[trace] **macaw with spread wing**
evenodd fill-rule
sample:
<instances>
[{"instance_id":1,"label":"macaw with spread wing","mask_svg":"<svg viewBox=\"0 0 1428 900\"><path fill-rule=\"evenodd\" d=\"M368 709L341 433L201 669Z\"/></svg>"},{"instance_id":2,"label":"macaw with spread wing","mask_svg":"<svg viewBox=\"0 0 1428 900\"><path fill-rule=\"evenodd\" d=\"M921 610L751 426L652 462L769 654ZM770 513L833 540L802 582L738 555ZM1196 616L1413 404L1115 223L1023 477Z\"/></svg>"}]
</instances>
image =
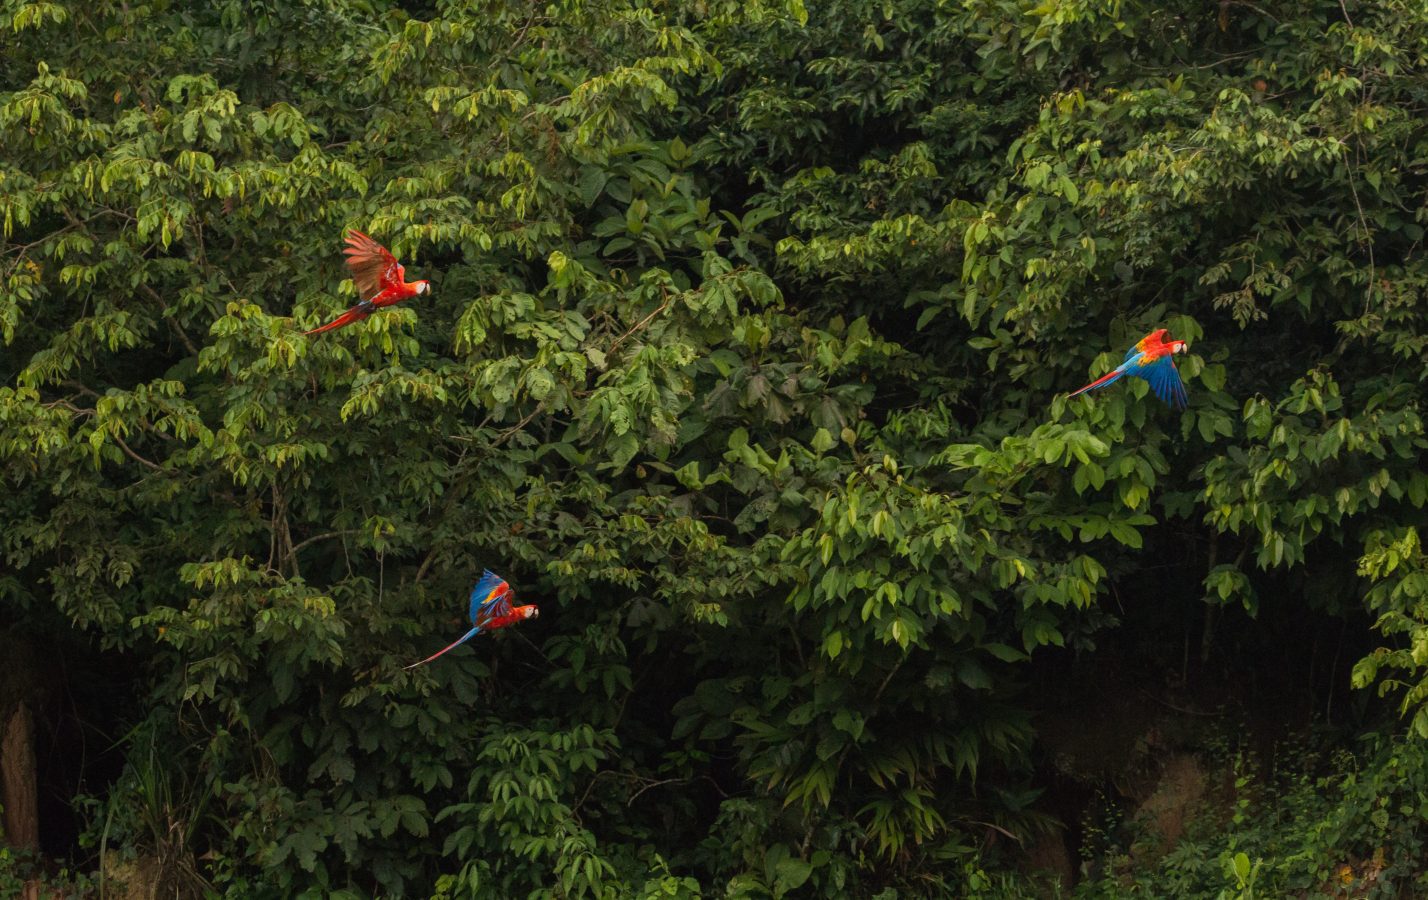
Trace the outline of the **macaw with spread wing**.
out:
<instances>
[{"instance_id":1,"label":"macaw with spread wing","mask_svg":"<svg viewBox=\"0 0 1428 900\"><path fill-rule=\"evenodd\" d=\"M354 229L349 231L344 250L346 262L362 300L332 321L302 334L311 335L333 330L366 318L377 309L393 305L428 291L431 285L425 279L406 284L404 268L386 248L364 233Z\"/></svg>"},{"instance_id":2,"label":"macaw with spread wing","mask_svg":"<svg viewBox=\"0 0 1428 900\"><path fill-rule=\"evenodd\" d=\"M1107 374L1069 395L1070 397L1111 384L1127 375L1143 378L1149 382L1152 390L1161 400L1177 409L1184 409L1188 402L1186 390L1173 359L1174 355L1186 352L1185 341L1168 339L1168 330L1162 328L1152 332L1128 350L1122 364Z\"/></svg>"},{"instance_id":3,"label":"macaw with spread wing","mask_svg":"<svg viewBox=\"0 0 1428 900\"><path fill-rule=\"evenodd\" d=\"M484 570L483 575L471 592L469 616L474 627L459 639L432 656L404 668L410 669L432 661L467 641L482 631L492 631L507 627L525 619L538 617L539 611L536 605L512 606L511 601L515 594L506 581L488 570Z\"/></svg>"}]
</instances>

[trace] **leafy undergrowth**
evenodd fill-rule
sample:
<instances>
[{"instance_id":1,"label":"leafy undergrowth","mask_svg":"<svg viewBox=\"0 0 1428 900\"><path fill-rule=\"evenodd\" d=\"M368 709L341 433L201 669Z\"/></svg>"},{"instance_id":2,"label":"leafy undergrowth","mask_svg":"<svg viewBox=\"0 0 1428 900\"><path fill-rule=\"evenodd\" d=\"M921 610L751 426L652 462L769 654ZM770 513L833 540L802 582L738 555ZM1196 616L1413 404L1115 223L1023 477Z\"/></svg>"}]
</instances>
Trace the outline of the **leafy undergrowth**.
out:
<instances>
[{"instance_id":1,"label":"leafy undergrowth","mask_svg":"<svg viewBox=\"0 0 1428 900\"><path fill-rule=\"evenodd\" d=\"M1154 783L1125 782L1131 815L1043 808L1037 781L1068 747L1107 781L1108 758L1169 765L1134 712L1161 683L1127 667L1121 701L1092 676L1047 693L1081 659L1122 664L1121 646L1172 666L1205 720L1220 702L1264 734L1355 687L1385 689L1428 738L1428 409L1428 78L1428 7L1420 3L825 0L160 3L0 0L0 651L0 713L23 700L37 717L42 849L55 866L142 865L166 895L620 899L642 896L928 898L1031 889L989 852L1040 840L1052 816L1095 838L1077 889L1089 896L1285 895L1334 885L1343 864L1366 891L1414 892L1419 771L1392 740L1226 782L1206 774L1203 817L1160 794L1160 840L1136 839ZM349 227L371 233L435 290L333 333L303 334L358 300L338 251ZM1188 408L1167 408L1138 377L1070 400L1150 330L1183 339ZM462 631L466 596L484 566L501 573L542 618L408 669ZM1204 747L1171 734L1177 770L1193 783ZM1057 862L1068 886L1078 875L1064 843Z\"/></svg>"},{"instance_id":2,"label":"leafy undergrowth","mask_svg":"<svg viewBox=\"0 0 1428 900\"><path fill-rule=\"evenodd\" d=\"M65 868L51 869L43 858L33 853L4 846L4 833L0 830L0 898L25 897L27 887L32 891L38 889L38 896L52 900L98 896L96 876L92 874L75 872Z\"/></svg>"},{"instance_id":3,"label":"leafy undergrowth","mask_svg":"<svg viewBox=\"0 0 1428 900\"><path fill-rule=\"evenodd\" d=\"M968 898L1043 896L1084 900L1128 897L1239 900L1258 898L1403 898L1428 895L1428 871L1423 862L1428 844L1428 747L1414 737L1367 734L1353 750L1301 747L1282 750L1267 765L1247 750L1207 754L1211 788L1186 823L1184 836L1164 853L1154 851L1156 836L1148 832L1144 819L1113 808L1102 811L1104 842L1088 841L1076 885L1069 888L1049 879L1010 876L1004 868L988 865L968 873Z\"/></svg>"}]
</instances>

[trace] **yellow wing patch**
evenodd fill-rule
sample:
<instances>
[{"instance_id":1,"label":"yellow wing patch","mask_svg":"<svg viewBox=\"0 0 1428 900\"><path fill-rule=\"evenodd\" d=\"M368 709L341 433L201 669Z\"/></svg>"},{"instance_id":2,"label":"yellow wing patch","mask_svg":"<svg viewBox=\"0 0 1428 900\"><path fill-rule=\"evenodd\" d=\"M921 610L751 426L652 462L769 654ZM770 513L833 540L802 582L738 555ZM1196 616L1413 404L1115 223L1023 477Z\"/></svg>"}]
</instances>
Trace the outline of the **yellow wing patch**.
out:
<instances>
[{"instance_id":1,"label":"yellow wing patch","mask_svg":"<svg viewBox=\"0 0 1428 900\"><path fill-rule=\"evenodd\" d=\"M1139 341L1135 345L1138 350L1144 351L1149 345L1163 343L1168 330L1163 328L1153 331Z\"/></svg>"}]
</instances>

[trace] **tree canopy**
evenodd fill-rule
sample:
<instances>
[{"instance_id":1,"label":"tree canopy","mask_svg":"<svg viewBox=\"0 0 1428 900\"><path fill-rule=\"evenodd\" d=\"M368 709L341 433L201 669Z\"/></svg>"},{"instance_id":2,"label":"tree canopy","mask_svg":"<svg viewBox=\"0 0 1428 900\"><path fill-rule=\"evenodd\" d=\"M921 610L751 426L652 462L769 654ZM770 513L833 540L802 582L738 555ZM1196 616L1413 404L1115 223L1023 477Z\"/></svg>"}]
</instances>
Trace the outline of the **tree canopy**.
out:
<instances>
[{"instance_id":1,"label":"tree canopy","mask_svg":"<svg viewBox=\"0 0 1428 900\"><path fill-rule=\"evenodd\" d=\"M990 896L1025 842L1054 827L1039 720L1059 671L1129 649L1185 673L1256 628L1297 660L1305 620L1350 633L1348 659L1319 662L1310 704L1353 681L1363 732L1379 728L1413 774L1328 812L1316 846L1185 877L1168 896L1215 896L1231 876L1290 892L1323 883L1337 853L1365 858L1386 839L1361 824L1395 783L1428 783L1414 734L1428 737L1428 559L1420 539L1428 493L1421 397L1427 372L1428 12L1417 3L961 0L431 2L0 2L0 629L105 700L122 760L74 789L87 850L157 855L175 889L255 896L627 897ZM357 300L338 250L346 228L368 231L434 290L340 331L300 336ZM1065 400L1157 326L1186 341L1187 411L1163 406L1140 380ZM500 572L542 617L403 672L461 633L466 594L484 566ZM1428 834L1420 795L1393 821L1402 857ZM1390 859L1378 887L1401 889L1419 873ZM1365 701L1381 690L1395 702L1385 725Z\"/></svg>"}]
</instances>

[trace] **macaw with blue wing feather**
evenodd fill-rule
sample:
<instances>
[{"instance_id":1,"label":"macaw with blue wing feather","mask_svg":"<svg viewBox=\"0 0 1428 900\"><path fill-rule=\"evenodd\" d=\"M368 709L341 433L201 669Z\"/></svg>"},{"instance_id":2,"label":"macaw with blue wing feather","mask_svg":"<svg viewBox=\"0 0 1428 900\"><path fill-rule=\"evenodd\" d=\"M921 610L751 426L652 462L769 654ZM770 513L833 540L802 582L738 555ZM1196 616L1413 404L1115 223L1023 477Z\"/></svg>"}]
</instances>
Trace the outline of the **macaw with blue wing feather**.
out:
<instances>
[{"instance_id":1,"label":"macaw with blue wing feather","mask_svg":"<svg viewBox=\"0 0 1428 900\"><path fill-rule=\"evenodd\" d=\"M483 575L471 592L469 614L473 626L465 635L432 656L404 668L409 669L432 661L484 631L498 630L526 619L538 617L539 611L535 605L511 606L514 593L506 581L488 570L484 570Z\"/></svg>"},{"instance_id":2,"label":"macaw with blue wing feather","mask_svg":"<svg viewBox=\"0 0 1428 900\"><path fill-rule=\"evenodd\" d=\"M1189 403L1185 388L1172 357L1186 351L1185 341L1168 339L1168 330L1163 328L1152 332L1128 350L1122 364L1107 374L1069 395L1070 397L1111 384L1127 375L1143 378L1149 382L1152 390L1161 400L1177 409L1183 409Z\"/></svg>"}]
</instances>

